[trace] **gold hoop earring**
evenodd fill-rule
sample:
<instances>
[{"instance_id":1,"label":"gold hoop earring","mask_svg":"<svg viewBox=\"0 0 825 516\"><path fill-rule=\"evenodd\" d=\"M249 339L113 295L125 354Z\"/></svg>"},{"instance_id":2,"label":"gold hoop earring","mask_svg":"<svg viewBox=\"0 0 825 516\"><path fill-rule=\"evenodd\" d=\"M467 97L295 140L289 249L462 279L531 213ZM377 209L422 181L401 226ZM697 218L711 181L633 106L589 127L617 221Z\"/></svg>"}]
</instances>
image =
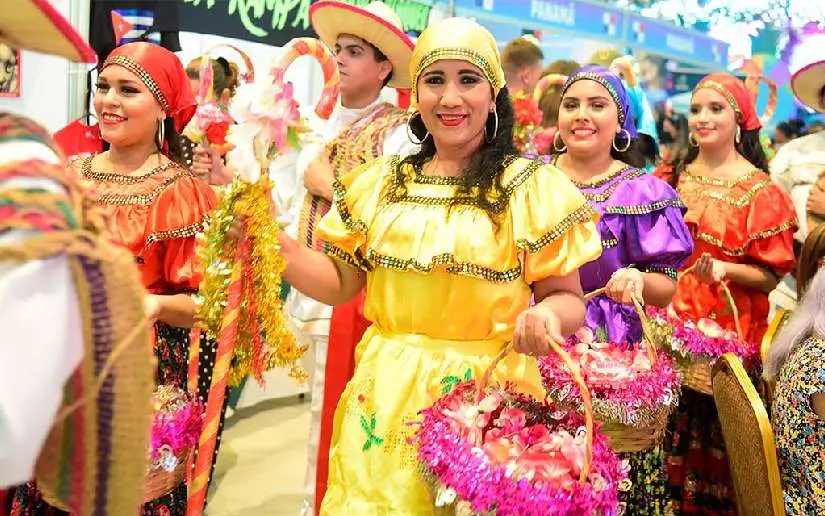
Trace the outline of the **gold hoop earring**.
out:
<instances>
[{"instance_id":1,"label":"gold hoop earring","mask_svg":"<svg viewBox=\"0 0 825 516\"><path fill-rule=\"evenodd\" d=\"M416 111L412 111L408 117L406 127L407 134L409 141L415 145L422 145L430 136L429 130L426 130L426 125L425 128L426 132L423 138L417 140L412 130L411 123L415 116L420 116L420 113Z\"/></svg>"},{"instance_id":2,"label":"gold hoop earring","mask_svg":"<svg viewBox=\"0 0 825 516\"><path fill-rule=\"evenodd\" d=\"M624 133L627 141L624 147L620 149L616 144L616 138L615 136L612 142L612 146L615 151L621 153L627 151L631 145L632 141L631 136L628 130L622 128L620 132L616 136L620 134Z\"/></svg>"},{"instance_id":3,"label":"gold hoop earring","mask_svg":"<svg viewBox=\"0 0 825 516\"><path fill-rule=\"evenodd\" d=\"M742 135L741 132L741 126L737 125L736 130L735 138L735 142L736 144L740 144Z\"/></svg>"},{"instance_id":4,"label":"gold hoop earring","mask_svg":"<svg viewBox=\"0 0 825 516\"><path fill-rule=\"evenodd\" d=\"M159 119L159 125L157 133L157 141L156 141L158 148L162 150L164 145L165 137L165 129L164 125L165 119Z\"/></svg>"},{"instance_id":5,"label":"gold hoop earring","mask_svg":"<svg viewBox=\"0 0 825 516\"><path fill-rule=\"evenodd\" d=\"M497 136L499 121L496 110L491 112L494 118L494 131L492 137L488 137L486 129L486 124L485 127L485 142L489 143L493 142ZM488 118L489 120L489 115Z\"/></svg>"},{"instance_id":6,"label":"gold hoop earring","mask_svg":"<svg viewBox=\"0 0 825 516\"><path fill-rule=\"evenodd\" d=\"M560 138L560 131L557 130L554 136L553 143L553 148L557 153L561 153L567 151L567 147L563 140L563 139ZM562 143L561 147L559 147L558 142L559 141L563 142Z\"/></svg>"},{"instance_id":7,"label":"gold hoop earring","mask_svg":"<svg viewBox=\"0 0 825 516\"><path fill-rule=\"evenodd\" d=\"M693 132L689 132L688 136L689 144L693 147L698 147L699 145L695 138L694 134Z\"/></svg>"}]
</instances>

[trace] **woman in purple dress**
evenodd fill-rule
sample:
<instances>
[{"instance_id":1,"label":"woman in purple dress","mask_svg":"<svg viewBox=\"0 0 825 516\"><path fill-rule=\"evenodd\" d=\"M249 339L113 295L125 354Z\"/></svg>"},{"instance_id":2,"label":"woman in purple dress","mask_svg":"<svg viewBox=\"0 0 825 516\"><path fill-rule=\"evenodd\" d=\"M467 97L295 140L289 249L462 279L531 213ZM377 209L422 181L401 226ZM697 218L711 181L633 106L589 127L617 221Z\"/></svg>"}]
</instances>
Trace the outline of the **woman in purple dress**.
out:
<instances>
[{"instance_id":1,"label":"woman in purple dress","mask_svg":"<svg viewBox=\"0 0 825 516\"><path fill-rule=\"evenodd\" d=\"M693 241L683 219L686 208L675 191L667 183L641 170L645 160L637 147L637 131L629 109L627 93L620 78L604 67L586 66L571 75L563 89L556 137L554 147L557 153L556 164L577 185L601 216L598 224L604 250L598 259L583 266L580 271L582 285L586 293L605 287L607 292L589 301L586 308L586 326L615 343L640 343L642 336L641 324L632 304L633 294L646 304L663 307L669 304L676 289L676 271L693 253ZM667 507L665 459L661 445L637 453L625 454L631 465L632 489L622 495L627 515L662 515Z\"/></svg>"}]
</instances>

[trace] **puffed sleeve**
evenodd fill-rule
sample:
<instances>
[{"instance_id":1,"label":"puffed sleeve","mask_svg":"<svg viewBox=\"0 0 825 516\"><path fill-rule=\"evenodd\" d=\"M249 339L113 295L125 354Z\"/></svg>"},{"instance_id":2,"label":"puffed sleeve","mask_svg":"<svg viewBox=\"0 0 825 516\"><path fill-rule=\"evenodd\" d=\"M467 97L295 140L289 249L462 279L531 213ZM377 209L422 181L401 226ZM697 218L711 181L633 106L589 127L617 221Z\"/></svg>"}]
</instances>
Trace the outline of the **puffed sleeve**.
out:
<instances>
[{"instance_id":1,"label":"puffed sleeve","mask_svg":"<svg viewBox=\"0 0 825 516\"><path fill-rule=\"evenodd\" d=\"M748 241L745 251L746 256L757 263L765 266L779 276L787 274L793 269L795 262L795 257L793 248L794 234L798 226L796 215L792 202L788 195L776 184L769 184L757 191L749 205L746 224Z\"/></svg>"},{"instance_id":2,"label":"puffed sleeve","mask_svg":"<svg viewBox=\"0 0 825 516\"><path fill-rule=\"evenodd\" d=\"M382 157L357 167L337 180L333 186L333 201L331 209L322 219L316 231L319 239L324 241L327 254L352 266L370 271L371 266L365 258L368 229L375 215L382 192L387 184L385 180L391 169L391 162L398 157Z\"/></svg>"},{"instance_id":3,"label":"puffed sleeve","mask_svg":"<svg viewBox=\"0 0 825 516\"><path fill-rule=\"evenodd\" d=\"M598 216L574 184L556 167L535 160L520 169L518 163L510 166L515 168L510 181L504 183L505 189L513 191L510 203L512 218L512 229L516 245L523 252L524 280L530 284L551 276L563 276L576 270L581 266L599 257L602 251L601 238L596 226Z\"/></svg>"},{"instance_id":4,"label":"puffed sleeve","mask_svg":"<svg viewBox=\"0 0 825 516\"><path fill-rule=\"evenodd\" d=\"M158 295L197 290L201 279L196 260L196 234L203 229L208 214L217 204L216 194L207 184L190 175L186 175L174 182L159 195L149 213L146 227L145 246L139 257L143 262L143 280L147 290Z\"/></svg>"},{"instance_id":5,"label":"puffed sleeve","mask_svg":"<svg viewBox=\"0 0 825 516\"><path fill-rule=\"evenodd\" d=\"M686 207L674 189L664 181L651 175L644 175L621 183L604 209L602 221L623 244L623 249L626 254L623 261L642 271L663 273L675 279L677 270L690 258L694 249L693 240L684 219Z\"/></svg>"}]
</instances>

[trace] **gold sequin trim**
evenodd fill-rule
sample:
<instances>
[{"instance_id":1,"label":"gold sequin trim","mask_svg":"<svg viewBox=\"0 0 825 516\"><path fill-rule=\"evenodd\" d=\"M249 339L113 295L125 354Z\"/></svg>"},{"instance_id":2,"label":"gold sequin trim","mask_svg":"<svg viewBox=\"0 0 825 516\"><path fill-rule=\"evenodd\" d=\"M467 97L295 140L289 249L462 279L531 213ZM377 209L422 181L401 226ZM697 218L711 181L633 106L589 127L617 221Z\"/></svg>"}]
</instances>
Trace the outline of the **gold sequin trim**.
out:
<instances>
[{"instance_id":1,"label":"gold sequin trim","mask_svg":"<svg viewBox=\"0 0 825 516\"><path fill-rule=\"evenodd\" d=\"M582 193L587 200L593 202L606 202L613 194L618 187L625 181L631 180L646 174L643 170L636 169L628 174L622 181L617 181L609 186L607 189L600 193L583 191ZM581 189L581 185L578 185Z\"/></svg>"},{"instance_id":2,"label":"gold sequin trim","mask_svg":"<svg viewBox=\"0 0 825 516\"><path fill-rule=\"evenodd\" d=\"M737 208L742 208L748 204L762 188L766 187L772 183L771 179L766 179L751 186L741 197L737 198L734 197L728 193L713 190L707 191L699 191L699 195L722 202Z\"/></svg>"},{"instance_id":3,"label":"gold sequin trim","mask_svg":"<svg viewBox=\"0 0 825 516\"><path fill-rule=\"evenodd\" d=\"M584 223L591 220L597 214L589 204L585 204L569 214L555 227L543 235L534 242L524 239L518 239L516 244L519 248L526 249L529 253L534 254L538 252L547 245L568 232L574 225Z\"/></svg>"},{"instance_id":4,"label":"gold sequin trim","mask_svg":"<svg viewBox=\"0 0 825 516\"><path fill-rule=\"evenodd\" d=\"M496 92L503 87L500 81L492 66L483 55L472 49L452 47L435 49L423 57L416 68L413 78L413 82L411 95L413 99L417 99L417 81L422 71L432 64L439 60L456 59L466 61L480 68Z\"/></svg>"},{"instance_id":5,"label":"gold sequin trim","mask_svg":"<svg viewBox=\"0 0 825 516\"><path fill-rule=\"evenodd\" d=\"M682 208L686 208L685 204L679 199L666 199L642 205L630 206L609 206L605 208L605 214L634 215L643 215L652 213L669 207Z\"/></svg>"},{"instance_id":6,"label":"gold sequin trim","mask_svg":"<svg viewBox=\"0 0 825 516\"><path fill-rule=\"evenodd\" d=\"M603 249L608 249L613 248L618 246L618 240L616 239L604 239L606 240L602 240L602 245Z\"/></svg>"},{"instance_id":7,"label":"gold sequin trim","mask_svg":"<svg viewBox=\"0 0 825 516\"><path fill-rule=\"evenodd\" d=\"M796 221L792 220L783 223L778 226L758 232L748 237L747 243L735 249L729 249L725 248L723 243L719 237L707 233L699 232L695 234L694 238L708 243L720 249L722 253L728 256L735 257L744 256L748 246L754 241L774 236L786 231L793 229L797 226Z\"/></svg>"},{"instance_id":8,"label":"gold sequin trim","mask_svg":"<svg viewBox=\"0 0 825 516\"><path fill-rule=\"evenodd\" d=\"M404 259L383 255L371 249L366 252L366 258L380 267L402 271L407 270L413 270L423 273L430 273L437 266L445 266L445 270L449 273L457 275L474 277L495 283L503 283L513 281L521 277L521 265L502 271L498 271L491 268L469 263L460 263L453 254L447 253L434 256L428 264L418 261L414 258Z\"/></svg>"},{"instance_id":9,"label":"gold sequin trim","mask_svg":"<svg viewBox=\"0 0 825 516\"><path fill-rule=\"evenodd\" d=\"M159 194L160 194L169 186L179 179L191 175L189 172L184 171L169 177L148 194L104 194L97 198L96 202L103 204L134 205L148 205L152 204Z\"/></svg>"},{"instance_id":10,"label":"gold sequin trim","mask_svg":"<svg viewBox=\"0 0 825 516\"><path fill-rule=\"evenodd\" d=\"M683 176L683 180L689 180L704 184L711 185L729 187L735 186L742 182L747 180L762 172L756 169L752 170L749 172L738 177L728 179L692 174L688 168Z\"/></svg>"},{"instance_id":11,"label":"gold sequin trim","mask_svg":"<svg viewBox=\"0 0 825 516\"><path fill-rule=\"evenodd\" d=\"M581 188L586 188L599 187L613 180L633 167L625 166L620 169L606 175L606 176L583 181L574 179L570 180L577 186ZM637 177L642 174L636 174L631 177ZM635 172L639 172L638 168Z\"/></svg>"},{"instance_id":12,"label":"gold sequin trim","mask_svg":"<svg viewBox=\"0 0 825 516\"><path fill-rule=\"evenodd\" d=\"M170 107L168 102L160 88L149 73L138 63L130 57L124 56L113 56L106 60L102 68L103 69L110 65L120 65L139 77L144 84L148 87L165 112L169 114Z\"/></svg>"},{"instance_id":13,"label":"gold sequin trim","mask_svg":"<svg viewBox=\"0 0 825 516\"><path fill-rule=\"evenodd\" d=\"M165 171L174 168L181 166L176 163L171 161L154 168L145 174L137 175L130 175L92 171L91 165L92 161L92 157L88 157L83 160L81 168L81 173L84 178L91 179L102 182L106 182L122 184L136 184L143 181L148 178Z\"/></svg>"},{"instance_id":14,"label":"gold sequin trim","mask_svg":"<svg viewBox=\"0 0 825 516\"><path fill-rule=\"evenodd\" d=\"M678 279L677 278L677 272L675 268L662 266L643 266L638 269L643 272L663 274L674 280Z\"/></svg>"},{"instance_id":15,"label":"gold sequin trim","mask_svg":"<svg viewBox=\"0 0 825 516\"><path fill-rule=\"evenodd\" d=\"M326 254L351 266L362 270L366 272L371 272L374 268L370 262L361 254L359 250L355 250L354 254L348 253L342 249L327 242L325 242L324 250Z\"/></svg>"},{"instance_id":16,"label":"gold sequin trim","mask_svg":"<svg viewBox=\"0 0 825 516\"><path fill-rule=\"evenodd\" d=\"M707 80L709 81L703 81L696 87L694 91L704 88L709 88L723 95L736 113L741 117L742 114L738 103L732 93L731 93L721 84L715 81Z\"/></svg>"},{"instance_id":17,"label":"gold sequin trim","mask_svg":"<svg viewBox=\"0 0 825 516\"><path fill-rule=\"evenodd\" d=\"M186 238L194 236L203 231L208 222L208 217L205 216L201 221L182 227L169 230L154 232L147 237L145 245L147 246L153 243L176 238Z\"/></svg>"}]
</instances>

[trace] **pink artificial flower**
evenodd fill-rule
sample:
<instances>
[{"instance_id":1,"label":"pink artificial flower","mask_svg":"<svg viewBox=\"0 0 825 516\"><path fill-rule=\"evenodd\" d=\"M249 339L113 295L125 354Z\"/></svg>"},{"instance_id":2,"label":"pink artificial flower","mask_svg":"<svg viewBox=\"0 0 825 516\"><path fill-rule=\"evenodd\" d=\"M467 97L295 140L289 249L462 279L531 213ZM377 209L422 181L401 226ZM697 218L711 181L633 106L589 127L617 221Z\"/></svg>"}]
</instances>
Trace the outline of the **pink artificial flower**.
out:
<instances>
[{"instance_id":1,"label":"pink artificial flower","mask_svg":"<svg viewBox=\"0 0 825 516\"><path fill-rule=\"evenodd\" d=\"M526 413L518 408L504 408L501 412L499 416L494 422L495 426L501 429L504 434L510 434L517 433L523 429L526 425Z\"/></svg>"},{"instance_id":2,"label":"pink artificial flower","mask_svg":"<svg viewBox=\"0 0 825 516\"><path fill-rule=\"evenodd\" d=\"M449 406L444 410L444 414L453 424L459 428L467 430L470 441L479 445L483 442L483 430L488 426L492 416L492 413L500 407L502 400L502 396L498 393L494 392L487 395L476 405L463 402L456 403L451 399Z\"/></svg>"}]
</instances>

